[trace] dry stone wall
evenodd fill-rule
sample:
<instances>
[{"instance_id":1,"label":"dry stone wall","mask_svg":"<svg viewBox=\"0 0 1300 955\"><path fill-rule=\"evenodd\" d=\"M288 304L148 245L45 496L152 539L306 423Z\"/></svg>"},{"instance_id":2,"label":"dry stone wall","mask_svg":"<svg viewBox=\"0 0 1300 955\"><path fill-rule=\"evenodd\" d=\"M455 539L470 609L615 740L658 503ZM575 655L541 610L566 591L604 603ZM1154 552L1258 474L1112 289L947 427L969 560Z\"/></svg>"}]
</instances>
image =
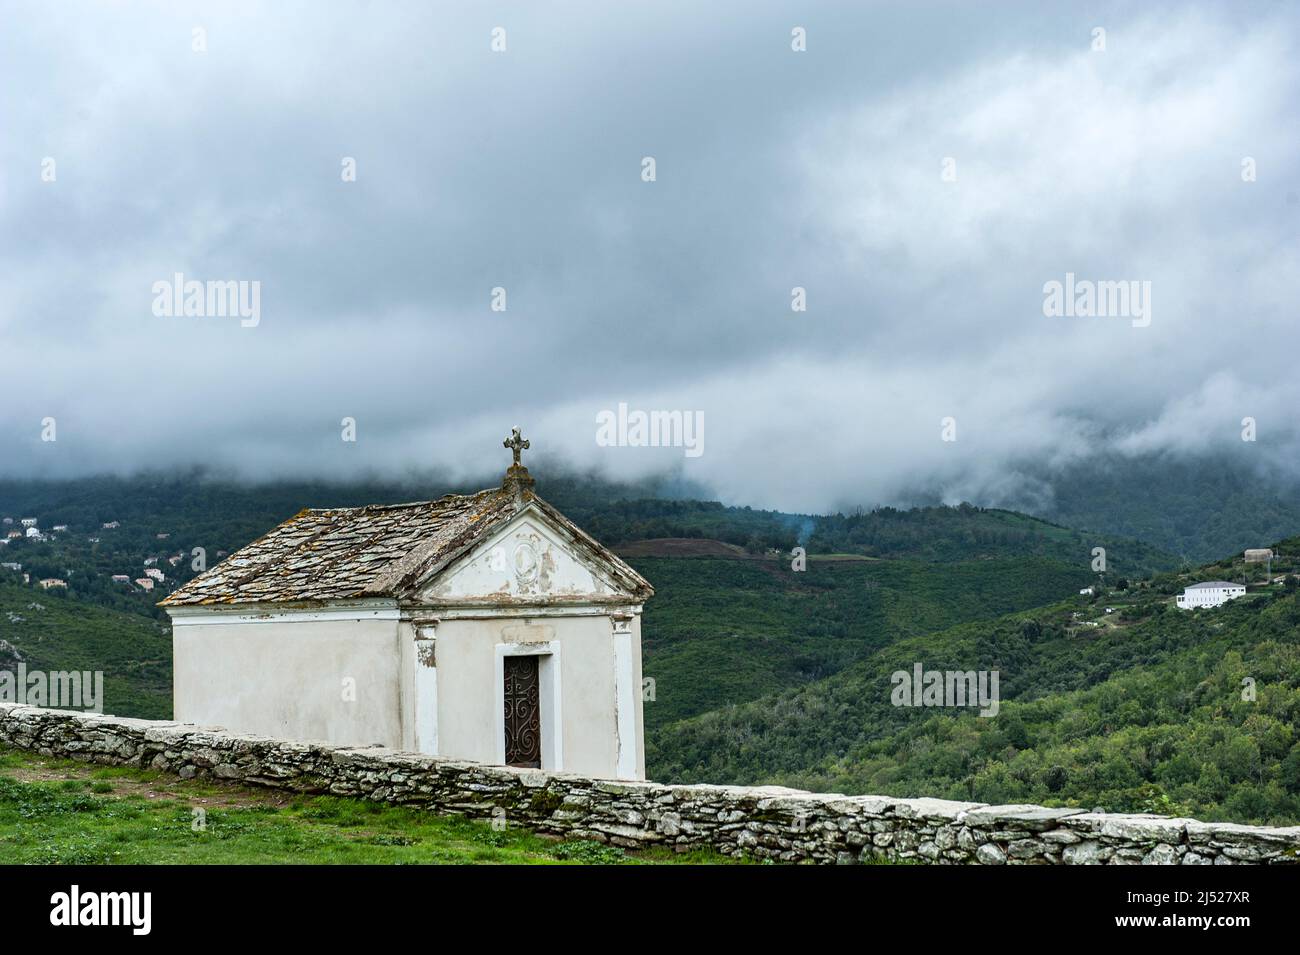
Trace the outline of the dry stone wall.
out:
<instances>
[{"instance_id":1,"label":"dry stone wall","mask_svg":"<svg viewBox=\"0 0 1300 955\"><path fill-rule=\"evenodd\" d=\"M507 823L550 834L589 838L627 847L662 845L683 850L696 847L788 862L855 863L875 856L950 864L1275 864L1300 862L1300 827L1266 828L1146 815L1109 814L1027 805L994 806L946 800L816 794L782 788L616 782L535 770L520 770L375 748L351 748L232 734L219 729L43 709L0 702L0 744L53 756L156 769L188 778L200 776L308 794L334 794L481 817L504 814Z\"/></svg>"}]
</instances>

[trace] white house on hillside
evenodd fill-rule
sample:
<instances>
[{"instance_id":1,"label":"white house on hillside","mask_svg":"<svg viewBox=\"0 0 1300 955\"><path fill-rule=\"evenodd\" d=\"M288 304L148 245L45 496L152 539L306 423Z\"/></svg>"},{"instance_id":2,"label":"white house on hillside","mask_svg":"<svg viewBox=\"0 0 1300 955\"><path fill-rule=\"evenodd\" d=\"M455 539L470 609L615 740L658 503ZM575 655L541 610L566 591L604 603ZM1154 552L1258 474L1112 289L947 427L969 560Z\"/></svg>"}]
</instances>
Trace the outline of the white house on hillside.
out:
<instances>
[{"instance_id":1,"label":"white house on hillside","mask_svg":"<svg viewBox=\"0 0 1300 955\"><path fill-rule=\"evenodd\" d=\"M569 771L602 778L644 779L640 614L653 589L638 573L537 496L519 455L528 444L516 431L505 443L515 454L501 487L410 504L305 510L169 595L161 604L173 619L175 719L225 727L236 732L364 746L373 745L488 763Z\"/></svg>"},{"instance_id":2,"label":"white house on hillside","mask_svg":"<svg viewBox=\"0 0 1300 955\"><path fill-rule=\"evenodd\" d=\"M1247 591L1244 585L1223 581L1208 581L1189 586L1175 601L1180 609L1191 609L1199 607L1217 607L1230 600L1244 595Z\"/></svg>"}]
</instances>

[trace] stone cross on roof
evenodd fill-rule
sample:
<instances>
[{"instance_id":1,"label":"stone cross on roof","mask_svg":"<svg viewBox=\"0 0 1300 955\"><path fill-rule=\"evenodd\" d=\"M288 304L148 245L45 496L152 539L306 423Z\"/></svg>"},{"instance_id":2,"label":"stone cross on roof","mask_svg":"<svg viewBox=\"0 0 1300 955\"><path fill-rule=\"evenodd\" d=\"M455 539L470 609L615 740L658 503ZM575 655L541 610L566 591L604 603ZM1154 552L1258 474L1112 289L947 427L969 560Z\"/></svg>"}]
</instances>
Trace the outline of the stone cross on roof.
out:
<instances>
[{"instance_id":1,"label":"stone cross on roof","mask_svg":"<svg viewBox=\"0 0 1300 955\"><path fill-rule=\"evenodd\" d=\"M530 448L530 442L522 437L519 426L512 429L511 436L503 442L503 446L513 451L513 463L506 473L502 486L503 490L521 502L533 494L534 480L520 461L521 451Z\"/></svg>"},{"instance_id":2,"label":"stone cross on roof","mask_svg":"<svg viewBox=\"0 0 1300 955\"><path fill-rule=\"evenodd\" d=\"M521 451L530 447L530 443L527 439L523 439L521 435L521 431L519 427L513 427L510 438L503 441L503 446L512 450L513 454L513 467L521 467Z\"/></svg>"}]
</instances>

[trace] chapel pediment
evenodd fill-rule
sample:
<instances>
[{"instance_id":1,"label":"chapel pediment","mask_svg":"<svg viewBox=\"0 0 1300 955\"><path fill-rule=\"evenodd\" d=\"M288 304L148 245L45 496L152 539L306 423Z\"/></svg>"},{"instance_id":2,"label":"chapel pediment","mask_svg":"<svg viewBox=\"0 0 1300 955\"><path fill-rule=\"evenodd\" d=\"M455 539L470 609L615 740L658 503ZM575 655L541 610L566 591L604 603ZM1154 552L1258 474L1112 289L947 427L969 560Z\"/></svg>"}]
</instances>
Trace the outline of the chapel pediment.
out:
<instances>
[{"instance_id":1,"label":"chapel pediment","mask_svg":"<svg viewBox=\"0 0 1300 955\"><path fill-rule=\"evenodd\" d=\"M556 524L539 505L526 509L449 566L434 574L418 588L418 604L468 603L475 604L551 604L599 602L639 602L649 595L648 585L618 558L593 542L573 539L568 533L572 525Z\"/></svg>"},{"instance_id":2,"label":"chapel pediment","mask_svg":"<svg viewBox=\"0 0 1300 955\"><path fill-rule=\"evenodd\" d=\"M172 593L160 604L167 607L251 604L324 604L332 601L389 598L405 603L498 600L515 605L535 600L558 602L642 600L654 593L647 580L535 494L532 479L519 460L519 451L529 445L515 432L506 445L515 455L501 487L407 504L304 510Z\"/></svg>"}]
</instances>

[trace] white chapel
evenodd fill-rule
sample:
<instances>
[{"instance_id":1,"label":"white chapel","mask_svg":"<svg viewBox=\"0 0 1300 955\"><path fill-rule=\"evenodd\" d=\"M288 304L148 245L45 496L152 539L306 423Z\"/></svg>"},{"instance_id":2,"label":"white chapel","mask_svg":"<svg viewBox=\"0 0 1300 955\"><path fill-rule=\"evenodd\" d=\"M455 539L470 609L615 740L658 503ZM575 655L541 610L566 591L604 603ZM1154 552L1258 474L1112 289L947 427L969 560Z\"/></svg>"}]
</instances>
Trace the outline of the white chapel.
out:
<instances>
[{"instance_id":1,"label":"white chapel","mask_svg":"<svg viewBox=\"0 0 1300 955\"><path fill-rule=\"evenodd\" d=\"M373 745L489 763L572 771L600 778L644 779L640 614L653 589L638 573L537 496L519 454L530 445L516 430L505 443L514 456L501 487L427 502L303 511L162 600L173 622L175 719L244 733L352 745Z\"/></svg>"}]
</instances>

